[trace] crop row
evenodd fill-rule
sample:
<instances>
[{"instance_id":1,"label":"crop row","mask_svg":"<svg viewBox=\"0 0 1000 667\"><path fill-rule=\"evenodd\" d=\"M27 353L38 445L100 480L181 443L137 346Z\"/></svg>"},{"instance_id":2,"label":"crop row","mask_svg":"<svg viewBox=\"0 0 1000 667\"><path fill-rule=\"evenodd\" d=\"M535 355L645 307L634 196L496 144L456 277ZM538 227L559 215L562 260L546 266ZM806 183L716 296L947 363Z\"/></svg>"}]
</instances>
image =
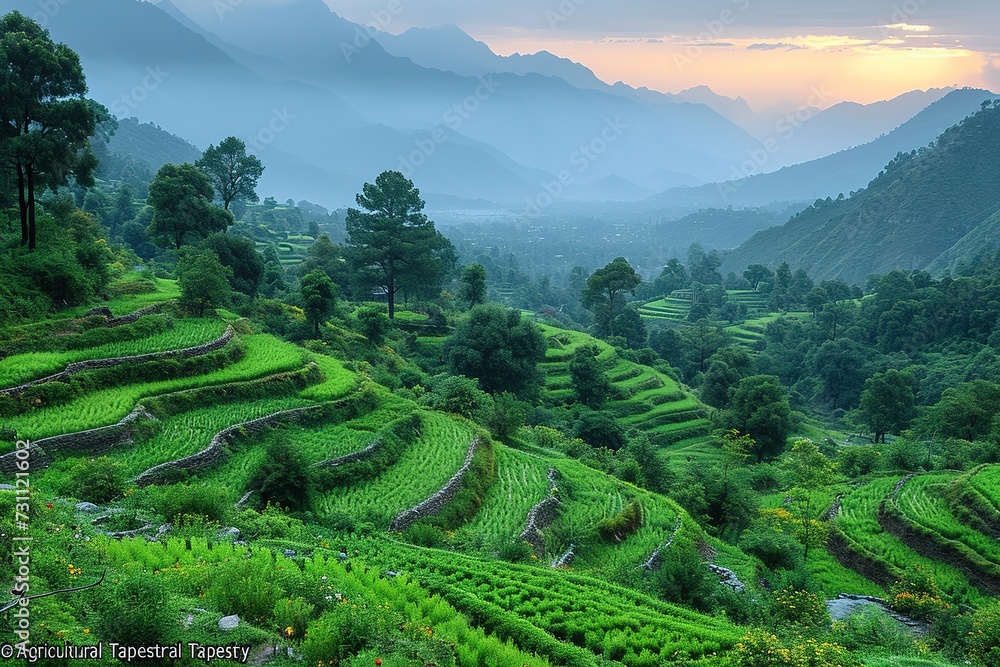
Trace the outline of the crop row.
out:
<instances>
[{"instance_id":1,"label":"crop row","mask_svg":"<svg viewBox=\"0 0 1000 667\"><path fill-rule=\"evenodd\" d=\"M416 505L440 489L461 468L474 434L473 426L441 414L429 413L423 423L421 438L404 452L398 461L378 477L355 485L334 489L324 494L317 504L318 510L328 514L345 515L371 522L381 527L389 524L396 515Z\"/></svg>"},{"instance_id":2,"label":"crop row","mask_svg":"<svg viewBox=\"0 0 1000 667\"><path fill-rule=\"evenodd\" d=\"M960 521L953 515L943 494L948 484L954 480L954 475L943 474L921 476L913 479L902 488L896 501L896 505L910 523L921 526L945 539L961 543L996 567L1000 567L1000 543L995 539L979 533Z\"/></svg>"},{"instance_id":3,"label":"crop row","mask_svg":"<svg viewBox=\"0 0 1000 667\"><path fill-rule=\"evenodd\" d=\"M462 528L463 533L481 536L489 542L516 539L524 528L528 513L534 505L546 497L549 487L547 476L549 465L543 460L513 449L498 447L496 452L497 468L497 477L476 517Z\"/></svg>"},{"instance_id":4,"label":"crop row","mask_svg":"<svg viewBox=\"0 0 1000 667\"><path fill-rule=\"evenodd\" d=\"M943 591L957 599L968 601L979 599L980 595L963 574L948 564L921 556L905 545L902 541L885 531L879 523L878 516L881 503L890 496L895 485L903 478L896 476L876 480L843 497L841 514L837 522L838 528L854 550L868 559L885 564L891 572L898 574L916 565L921 567L932 576Z\"/></svg>"},{"instance_id":5,"label":"crop row","mask_svg":"<svg viewBox=\"0 0 1000 667\"><path fill-rule=\"evenodd\" d=\"M560 640L630 666L659 664L681 650L696 656L707 655L730 648L740 634L738 629L725 621L701 615L690 610L661 602L632 590L619 587L588 577L542 568L481 561L456 554L434 552L400 545L385 559L445 595L461 607L474 608L477 600L511 613Z\"/></svg>"},{"instance_id":6,"label":"crop row","mask_svg":"<svg viewBox=\"0 0 1000 667\"><path fill-rule=\"evenodd\" d=\"M256 379L301 368L305 361L304 350L268 335L259 334L245 336L246 353L243 359L225 368L199 376L123 385L90 393L65 404L41 409L28 413L5 419L3 426L17 430L19 436L34 440L113 424L129 413L144 398L194 388Z\"/></svg>"},{"instance_id":7,"label":"crop row","mask_svg":"<svg viewBox=\"0 0 1000 667\"><path fill-rule=\"evenodd\" d=\"M0 387L11 387L59 372L70 364L78 361L125 357L187 348L203 344L219 338L227 325L219 319L177 319L171 328L140 339L119 341L94 347L56 352L39 351L13 355L0 361Z\"/></svg>"}]
</instances>

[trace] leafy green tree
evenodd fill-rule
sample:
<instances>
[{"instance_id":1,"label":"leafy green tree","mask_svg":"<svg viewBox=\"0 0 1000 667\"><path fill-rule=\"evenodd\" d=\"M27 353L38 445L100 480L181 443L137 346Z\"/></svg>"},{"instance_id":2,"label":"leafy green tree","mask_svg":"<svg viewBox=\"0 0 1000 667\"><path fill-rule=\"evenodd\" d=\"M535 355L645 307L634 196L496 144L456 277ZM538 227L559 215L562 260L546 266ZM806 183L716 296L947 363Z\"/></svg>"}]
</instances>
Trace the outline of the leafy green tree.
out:
<instances>
[{"instance_id":1,"label":"leafy green tree","mask_svg":"<svg viewBox=\"0 0 1000 667\"><path fill-rule=\"evenodd\" d=\"M804 547L804 557L807 561L811 547L821 547L826 537L824 527L815 517L814 500L818 491L833 483L835 476L835 465L824 456L815 443L807 439L802 439L794 443L787 462L795 486L787 493L793 500L793 515L798 522L800 539Z\"/></svg>"},{"instance_id":2,"label":"leafy green tree","mask_svg":"<svg viewBox=\"0 0 1000 667\"><path fill-rule=\"evenodd\" d=\"M842 408L849 409L857 405L867 375L868 355L858 342L846 338L826 342L818 349L812 363L816 374L821 381L824 395L831 400L834 409Z\"/></svg>"},{"instance_id":3,"label":"leafy green tree","mask_svg":"<svg viewBox=\"0 0 1000 667\"><path fill-rule=\"evenodd\" d=\"M923 419L923 430L928 433L936 433L939 437L963 439L970 442L982 439L989 435L995 419L1000 412L1000 384L982 380L976 380L970 383L964 383L946 390L938 403L931 408Z\"/></svg>"},{"instance_id":4,"label":"leafy green tree","mask_svg":"<svg viewBox=\"0 0 1000 667\"><path fill-rule=\"evenodd\" d=\"M615 333L615 337L624 339L626 347L632 350L639 350L647 346L648 333L645 323L634 304L629 304L612 320L611 327Z\"/></svg>"},{"instance_id":5,"label":"leafy green tree","mask_svg":"<svg viewBox=\"0 0 1000 667\"><path fill-rule=\"evenodd\" d=\"M423 212L425 204L414 184L399 172L388 171L381 174L374 184L364 184L363 193L357 195L356 200L361 209L349 209L347 220L348 242L351 257L356 268L365 274L370 284L381 286L388 298L389 318L394 320L396 296L403 287L439 289L454 264L454 251L449 241L442 236Z\"/></svg>"},{"instance_id":6,"label":"leafy green tree","mask_svg":"<svg viewBox=\"0 0 1000 667\"><path fill-rule=\"evenodd\" d=\"M379 346L383 344L387 335L391 329L392 325L383 306L374 304L370 304L360 308L355 316L358 324L358 331L367 338L372 345Z\"/></svg>"},{"instance_id":7,"label":"leafy green tree","mask_svg":"<svg viewBox=\"0 0 1000 667\"><path fill-rule=\"evenodd\" d=\"M223 202L224 209L228 211L232 202L236 199L252 202L258 202L259 198L256 192L257 184L264 171L264 166L256 156L247 154L245 142L235 137L227 137L218 146L210 145L201 158L195 164L211 181L217 194Z\"/></svg>"},{"instance_id":8,"label":"leafy green tree","mask_svg":"<svg viewBox=\"0 0 1000 667\"><path fill-rule=\"evenodd\" d=\"M570 360L569 365L571 380L574 392L578 400L583 404L593 409L599 409L606 401L610 393L612 385L599 360L600 349L595 345L582 345L575 350Z\"/></svg>"},{"instance_id":9,"label":"leafy green tree","mask_svg":"<svg viewBox=\"0 0 1000 667\"><path fill-rule=\"evenodd\" d=\"M667 297L675 291L685 289L690 285L691 280L686 268L678 259L672 258L663 268L660 275L654 281L655 294L659 294Z\"/></svg>"},{"instance_id":10,"label":"leafy green tree","mask_svg":"<svg viewBox=\"0 0 1000 667\"><path fill-rule=\"evenodd\" d=\"M127 183L122 183L115 192L109 223L109 228L113 236L116 236L121 227L135 218L138 212L138 207L135 201L136 197L136 192L134 188Z\"/></svg>"},{"instance_id":11,"label":"leafy green tree","mask_svg":"<svg viewBox=\"0 0 1000 667\"><path fill-rule=\"evenodd\" d=\"M251 239L224 234L213 234L203 241L199 246L210 250L218 256L221 263L233 271L233 277L231 283L234 290L252 297L257 294L264 277L265 265L262 256L257 252L255 242Z\"/></svg>"},{"instance_id":12,"label":"leafy green tree","mask_svg":"<svg viewBox=\"0 0 1000 667\"><path fill-rule=\"evenodd\" d=\"M460 323L453 335L446 340L443 353L453 373L478 379L483 390L494 394L506 391L520 395L531 395L542 380L536 366L544 359L547 347L542 331L532 322L523 320L519 311L492 304L472 308L466 320Z\"/></svg>"},{"instance_id":13,"label":"leafy green tree","mask_svg":"<svg viewBox=\"0 0 1000 667\"><path fill-rule=\"evenodd\" d=\"M916 414L915 407L914 380L908 373L890 369L884 373L880 373L867 380L861 398L858 416L861 422L867 426L875 436L875 442L885 443L885 436L889 433L897 433L907 428Z\"/></svg>"},{"instance_id":14,"label":"leafy green tree","mask_svg":"<svg viewBox=\"0 0 1000 667\"><path fill-rule=\"evenodd\" d=\"M306 511L310 506L315 484L309 465L299 449L291 445L288 440L281 438L273 438L269 443L265 451L264 459L251 478L251 488L258 490L261 506L274 505L293 512Z\"/></svg>"},{"instance_id":15,"label":"leafy green tree","mask_svg":"<svg viewBox=\"0 0 1000 667\"><path fill-rule=\"evenodd\" d=\"M689 249L687 266L692 282L697 282L706 285L722 285L724 281L719 270L722 264L722 260L714 250L707 254L700 244L694 243Z\"/></svg>"},{"instance_id":16,"label":"leafy green tree","mask_svg":"<svg viewBox=\"0 0 1000 667\"><path fill-rule=\"evenodd\" d=\"M777 377L758 375L745 378L737 385L730 402L727 417L728 428L735 429L750 436L757 446L753 452L759 462L774 458L785 449L787 439L791 429L791 412L786 389Z\"/></svg>"},{"instance_id":17,"label":"leafy green tree","mask_svg":"<svg viewBox=\"0 0 1000 667\"><path fill-rule=\"evenodd\" d=\"M643 280L625 258L619 257L603 268L596 271L588 278L583 295L583 306L594 313L599 328L607 335L615 335L613 320L624 306L624 294L633 293Z\"/></svg>"},{"instance_id":18,"label":"leafy green tree","mask_svg":"<svg viewBox=\"0 0 1000 667\"><path fill-rule=\"evenodd\" d=\"M702 400L709 405L721 409L726 409L730 393L740 380L750 375L752 367L752 361L746 349L741 346L729 346L722 348L710 358L701 389Z\"/></svg>"},{"instance_id":19,"label":"leafy green tree","mask_svg":"<svg viewBox=\"0 0 1000 667\"><path fill-rule=\"evenodd\" d=\"M40 191L47 189L55 190L68 184L71 178L80 186L91 187L97 163L89 141L103 122L111 132L113 124L106 109L85 97L87 85L78 55L64 44L56 44L40 25L16 10L0 17L0 59L5 65L0 71L0 164L15 175L21 226L21 245L32 251L37 247L36 199Z\"/></svg>"},{"instance_id":20,"label":"leafy green tree","mask_svg":"<svg viewBox=\"0 0 1000 667\"><path fill-rule=\"evenodd\" d=\"M215 253L207 249L192 249L184 254L178 263L177 272L181 294L181 304L197 313L200 318L207 309L227 307L232 299L231 281L232 277L232 270L222 265Z\"/></svg>"},{"instance_id":21,"label":"leafy green tree","mask_svg":"<svg viewBox=\"0 0 1000 667\"><path fill-rule=\"evenodd\" d=\"M487 289L486 280L487 276L485 268L481 264L475 263L468 266L463 270L461 280L462 284L461 293L461 297L469 303L471 308L486 302Z\"/></svg>"},{"instance_id":22,"label":"leafy green tree","mask_svg":"<svg viewBox=\"0 0 1000 667\"><path fill-rule=\"evenodd\" d=\"M148 232L161 247L180 249L191 234L203 239L214 233L225 232L232 221L231 214L213 204L214 193L211 183L207 177L191 164L175 165L167 164L160 169L150 186L147 202L155 210Z\"/></svg>"},{"instance_id":23,"label":"leafy green tree","mask_svg":"<svg viewBox=\"0 0 1000 667\"><path fill-rule=\"evenodd\" d=\"M743 276L750 284L752 290L759 291L764 282L773 280L775 274L765 266L758 264L750 265L747 270L743 272Z\"/></svg>"},{"instance_id":24,"label":"leafy green tree","mask_svg":"<svg viewBox=\"0 0 1000 667\"><path fill-rule=\"evenodd\" d=\"M300 282L300 293L307 320L313 324L314 334L317 338L320 333L320 325L329 315L335 304L337 292L337 287L327 274L317 270L304 275Z\"/></svg>"}]
</instances>

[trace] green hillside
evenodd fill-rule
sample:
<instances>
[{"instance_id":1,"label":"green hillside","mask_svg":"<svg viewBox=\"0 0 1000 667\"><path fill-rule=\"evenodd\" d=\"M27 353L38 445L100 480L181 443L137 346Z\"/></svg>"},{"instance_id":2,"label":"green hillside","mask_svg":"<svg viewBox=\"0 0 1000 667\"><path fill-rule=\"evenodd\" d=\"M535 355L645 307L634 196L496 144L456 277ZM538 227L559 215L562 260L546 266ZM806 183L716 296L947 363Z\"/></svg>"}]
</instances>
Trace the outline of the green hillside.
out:
<instances>
[{"instance_id":1,"label":"green hillside","mask_svg":"<svg viewBox=\"0 0 1000 667\"><path fill-rule=\"evenodd\" d=\"M783 226L760 232L726 256L723 269L738 271L755 262L775 268L784 261L804 269L815 279L839 279L851 284L862 284L870 274L884 274L897 269L909 270L933 268L940 272L962 260L969 260L984 249L979 243L989 234L985 231L956 248L956 252L948 252L990 219L1000 206L1000 177L992 166L992 156L1000 149L1000 107L990 106L947 131L928 148L899 156L865 189L844 200L821 200Z\"/></svg>"}]
</instances>

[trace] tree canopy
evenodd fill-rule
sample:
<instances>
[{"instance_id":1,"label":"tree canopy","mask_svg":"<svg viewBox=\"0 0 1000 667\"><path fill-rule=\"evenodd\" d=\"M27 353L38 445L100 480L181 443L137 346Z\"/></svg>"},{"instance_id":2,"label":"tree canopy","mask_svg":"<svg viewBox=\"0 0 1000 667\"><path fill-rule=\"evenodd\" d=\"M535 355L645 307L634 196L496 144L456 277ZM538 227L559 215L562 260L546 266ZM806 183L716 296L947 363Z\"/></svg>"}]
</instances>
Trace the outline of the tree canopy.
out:
<instances>
[{"instance_id":1,"label":"tree canopy","mask_svg":"<svg viewBox=\"0 0 1000 667\"><path fill-rule=\"evenodd\" d=\"M425 204L414 184L399 172L388 171L381 174L374 184L365 183L362 194L357 195L356 200L360 209L349 209L346 223L351 260L365 282L383 289L388 299L389 318L394 320L396 296L404 288L439 290L445 278L454 269L455 257L451 243L435 229L433 222L422 212Z\"/></svg>"},{"instance_id":2,"label":"tree canopy","mask_svg":"<svg viewBox=\"0 0 1000 667\"><path fill-rule=\"evenodd\" d=\"M619 257L603 268L596 271L588 278L583 294L583 305L594 313L599 328L608 335L614 335L614 319L624 306L623 294L633 293L643 280L625 258Z\"/></svg>"},{"instance_id":3,"label":"tree canopy","mask_svg":"<svg viewBox=\"0 0 1000 667\"><path fill-rule=\"evenodd\" d=\"M247 154L245 142L235 137L227 137L218 146L210 145L201 158L195 164L210 180L217 194L223 202L225 210L229 210L231 203L237 199L250 202L258 202L259 198L256 192L257 184L265 169L262 163L256 156Z\"/></svg>"},{"instance_id":4,"label":"tree canopy","mask_svg":"<svg viewBox=\"0 0 1000 667\"><path fill-rule=\"evenodd\" d=\"M453 373L478 379L483 390L492 393L510 392L522 395L531 394L541 380L537 364L545 358L546 344L542 331L532 322L523 320L519 311L492 304L472 308L466 320L459 325L456 331L445 343L444 354Z\"/></svg>"},{"instance_id":5,"label":"tree canopy","mask_svg":"<svg viewBox=\"0 0 1000 667\"><path fill-rule=\"evenodd\" d=\"M15 11L0 17L0 60L6 64L0 71L0 157L4 168L14 173L21 224L21 245L33 250L37 247L36 201L38 194L46 189L54 190L68 184L71 178L84 187L92 185L97 162L89 142L101 122L108 125L107 132L112 131L110 116L104 107L86 98L87 85L78 55L66 45L54 43L47 31L34 21Z\"/></svg>"},{"instance_id":6,"label":"tree canopy","mask_svg":"<svg viewBox=\"0 0 1000 667\"><path fill-rule=\"evenodd\" d=\"M225 232L232 220L231 213L213 205L214 191L209 178L191 164L172 165L168 163L160 169L150 187L147 202L155 210L148 232L160 246L179 250L192 234L203 239L216 232Z\"/></svg>"}]
</instances>

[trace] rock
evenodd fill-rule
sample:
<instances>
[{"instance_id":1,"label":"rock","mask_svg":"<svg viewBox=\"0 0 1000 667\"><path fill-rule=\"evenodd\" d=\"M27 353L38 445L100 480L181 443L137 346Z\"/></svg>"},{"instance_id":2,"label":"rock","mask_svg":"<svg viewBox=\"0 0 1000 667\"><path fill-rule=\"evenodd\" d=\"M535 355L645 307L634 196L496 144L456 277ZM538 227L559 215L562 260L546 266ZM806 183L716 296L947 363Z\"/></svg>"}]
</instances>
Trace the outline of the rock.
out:
<instances>
[{"instance_id":1,"label":"rock","mask_svg":"<svg viewBox=\"0 0 1000 667\"><path fill-rule=\"evenodd\" d=\"M194 622L194 618L193 614L188 614L185 620L184 619L184 624L185 628L190 628Z\"/></svg>"},{"instance_id":2,"label":"rock","mask_svg":"<svg viewBox=\"0 0 1000 667\"><path fill-rule=\"evenodd\" d=\"M14 486L13 485L5 484L0 484L0 490L16 490Z\"/></svg>"},{"instance_id":3,"label":"rock","mask_svg":"<svg viewBox=\"0 0 1000 667\"><path fill-rule=\"evenodd\" d=\"M287 558L291 559L297 557L297 552L293 550L289 549L285 549L283 552L284 557Z\"/></svg>"},{"instance_id":4,"label":"rock","mask_svg":"<svg viewBox=\"0 0 1000 667\"><path fill-rule=\"evenodd\" d=\"M172 530L173 528L172 524L168 523L160 526L157 530L158 535L162 535Z\"/></svg>"},{"instance_id":5,"label":"rock","mask_svg":"<svg viewBox=\"0 0 1000 667\"><path fill-rule=\"evenodd\" d=\"M241 534L240 530L234 527L225 527L220 530L219 536L222 538L230 538L235 540L239 538Z\"/></svg>"},{"instance_id":6,"label":"rock","mask_svg":"<svg viewBox=\"0 0 1000 667\"><path fill-rule=\"evenodd\" d=\"M100 508L96 504L89 502L79 502L75 507L76 512L92 513L96 513L100 511Z\"/></svg>"},{"instance_id":7,"label":"rock","mask_svg":"<svg viewBox=\"0 0 1000 667\"><path fill-rule=\"evenodd\" d=\"M240 619L238 615L233 615L231 616L223 617L218 624L219 629L223 631L232 631L240 626Z\"/></svg>"},{"instance_id":8,"label":"rock","mask_svg":"<svg viewBox=\"0 0 1000 667\"><path fill-rule=\"evenodd\" d=\"M730 588L737 593L743 593L745 590L745 585L739 579L735 572L712 564L708 564L709 569L717 575L720 579L720 583Z\"/></svg>"}]
</instances>

